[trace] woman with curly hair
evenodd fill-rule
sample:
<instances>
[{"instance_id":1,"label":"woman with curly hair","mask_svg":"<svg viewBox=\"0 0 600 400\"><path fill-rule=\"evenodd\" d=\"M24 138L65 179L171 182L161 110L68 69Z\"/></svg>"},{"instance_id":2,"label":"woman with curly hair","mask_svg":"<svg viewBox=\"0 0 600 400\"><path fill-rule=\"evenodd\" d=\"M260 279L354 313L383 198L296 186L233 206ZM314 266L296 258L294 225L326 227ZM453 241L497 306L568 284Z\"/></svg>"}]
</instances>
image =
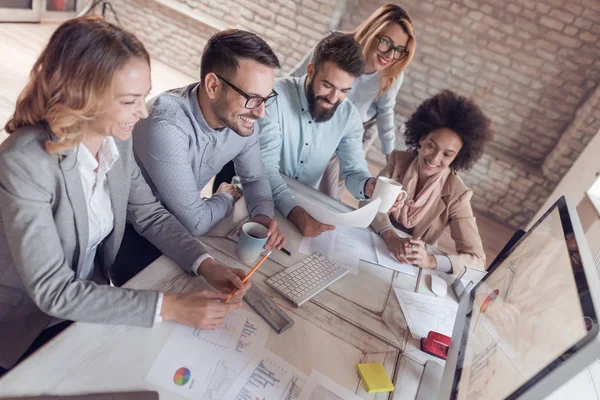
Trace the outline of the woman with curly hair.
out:
<instances>
[{"instance_id":1,"label":"woman with curly hair","mask_svg":"<svg viewBox=\"0 0 600 400\"><path fill-rule=\"evenodd\" d=\"M470 203L472 192L462 181L456 172L470 169L482 155L485 143L491 139L490 121L473 101L449 91L445 90L421 104L407 122L405 135L408 151L394 151L388 164L378 175L391 178L401 183L408 195L406 201L392 208L388 214L379 213L371 226L385 241L390 250L400 262L412 264L422 268L435 269L446 272L459 271L465 266L485 270L485 255ZM434 245L446 227L450 228L451 236L455 243L457 254L445 256L427 255L425 243ZM401 238L395 231L394 227L412 235L412 238Z\"/></svg>"}]
</instances>

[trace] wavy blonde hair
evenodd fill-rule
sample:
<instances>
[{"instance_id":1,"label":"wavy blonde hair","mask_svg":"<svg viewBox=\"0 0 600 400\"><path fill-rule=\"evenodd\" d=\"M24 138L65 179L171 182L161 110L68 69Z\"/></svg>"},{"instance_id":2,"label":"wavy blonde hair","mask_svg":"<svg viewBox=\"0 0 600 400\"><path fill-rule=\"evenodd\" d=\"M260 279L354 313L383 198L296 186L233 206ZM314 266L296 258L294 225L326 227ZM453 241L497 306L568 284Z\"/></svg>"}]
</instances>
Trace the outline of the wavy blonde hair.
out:
<instances>
[{"instance_id":1,"label":"wavy blonde hair","mask_svg":"<svg viewBox=\"0 0 600 400\"><path fill-rule=\"evenodd\" d=\"M31 70L29 81L19 96L16 105L15 111L6 124L5 129L9 134L24 126L44 124L55 134L59 141L47 140L45 149L50 153L58 152L78 146L84 136L86 122L94 120L102 110L102 100L111 87L114 74L133 58L140 58L150 64L150 57L143 45L133 34L96 16L87 16L66 21L57 28Z\"/></svg>"},{"instance_id":2,"label":"wavy blonde hair","mask_svg":"<svg viewBox=\"0 0 600 400\"><path fill-rule=\"evenodd\" d=\"M362 47L365 59L370 51L377 48L378 44L377 36L391 23L398 23L409 37L406 48L409 53L407 57L400 61L396 61L381 72L381 84L378 96L384 93L393 85L397 78L406 68L411 62L414 56L416 48L416 40L414 32L414 27L412 19L405 10L398 6L393 4L388 4L382 6L373 13L351 33L353 34L355 39Z\"/></svg>"}]
</instances>

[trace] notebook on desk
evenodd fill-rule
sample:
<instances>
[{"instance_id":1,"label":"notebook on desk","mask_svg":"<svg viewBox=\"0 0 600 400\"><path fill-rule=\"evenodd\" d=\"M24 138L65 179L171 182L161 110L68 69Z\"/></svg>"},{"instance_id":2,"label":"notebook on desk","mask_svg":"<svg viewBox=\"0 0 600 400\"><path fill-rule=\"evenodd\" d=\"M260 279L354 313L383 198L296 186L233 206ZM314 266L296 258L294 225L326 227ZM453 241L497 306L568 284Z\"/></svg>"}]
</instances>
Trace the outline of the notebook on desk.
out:
<instances>
[{"instance_id":1,"label":"notebook on desk","mask_svg":"<svg viewBox=\"0 0 600 400\"><path fill-rule=\"evenodd\" d=\"M131 391L129 392L99 393L70 395L52 395L30 396L10 397L2 399L4 400L82 400L159 400L158 392L154 391Z\"/></svg>"}]
</instances>

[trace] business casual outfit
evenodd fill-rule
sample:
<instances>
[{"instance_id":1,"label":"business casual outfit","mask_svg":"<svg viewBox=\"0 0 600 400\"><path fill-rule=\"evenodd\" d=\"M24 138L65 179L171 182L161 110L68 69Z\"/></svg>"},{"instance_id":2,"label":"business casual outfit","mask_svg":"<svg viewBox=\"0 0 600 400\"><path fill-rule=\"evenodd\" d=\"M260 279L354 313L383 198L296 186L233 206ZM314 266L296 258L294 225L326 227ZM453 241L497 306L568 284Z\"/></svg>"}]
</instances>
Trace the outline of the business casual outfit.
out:
<instances>
[{"instance_id":1,"label":"business casual outfit","mask_svg":"<svg viewBox=\"0 0 600 400\"><path fill-rule=\"evenodd\" d=\"M364 74L356 78L353 84L352 89L348 94L347 98L357 107L361 120L364 125L363 146L365 153L369 151L376 138L374 129L370 129L374 124L377 128L377 132L381 142L383 154L388 155L395 149L396 132L395 125L395 110L396 98L404 79L403 71L388 90L379 95L381 80L381 75L377 72L369 74ZM319 189L325 193L335 198L340 198L343 193L344 187L343 182L340 178L340 171L339 160L334 156L328 165ZM298 77L305 75L314 52L314 47L288 75Z\"/></svg>"},{"instance_id":2,"label":"business casual outfit","mask_svg":"<svg viewBox=\"0 0 600 400\"><path fill-rule=\"evenodd\" d=\"M259 120L260 132L260 147L263 161L267 170L275 204L285 217L298 204L280 175L280 172L316 189L319 184L324 171L333 154L337 154L340 160L342 176L350 192L358 199L365 199L364 186L370 176L362 145L362 126L358 112L353 104L346 100L342 101L330 121L315 123L309 111L305 90L306 76L299 78L292 77L280 78L275 81L274 89L279 95L274 103L266 109L266 116Z\"/></svg>"},{"instance_id":3,"label":"business casual outfit","mask_svg":"<svg viewBox=\"0 0 600 400\"><path fill-rule=\"evenodd\" d=\"M261 214L273 218L274 206L269 185L261 158L257 132L248 137L242 137L229 128L214 130L206 122L199 106L198 97L199 84L195 83L185 87L169 90L150 100L148 106L150 113L148 118L137 123L133 133L133 144L134 154L142 173L155 195L170 212L196 237L205 234L233 210L234 198L228 193L216 194L206 200L201 197L201 190L224 165L232 160L239 172L251 217ZM161 255L160 251L146 239L138 234L132 226L127 224L121 248L115 262L115 274L112 280L119 286Z\"/></svg>"},{"instance_id":4,"label":"business casual outfit","mask_svg":"<svg viewBox=\"0 0 600 400\"><path fill-rule=\"evenodd\" d=\"M137 230L186 271L193 273L207 256L205 248L157 200L144 180L134 160L131 141L106 141L102 144L95 178L91 169L94 164L83 148L67 150L59 154L47 154L44 145L46 141L56 139L45 126L37 125L17 129L0 146L0 367L11 368L43 330L58 319L98 323L152 326L157 317L161 296L158 292L122 289L108 286L110 270L121 242L126 218Z\"/></svg>"},{"instance_id":5,"label":"business casual outfit","mask_svg":"<svg viewBox=\"0 0 600 400\"><path fill-rule=\"evenodd\" d=\"M143 174L156 195L170 212L177 217L193 236L199 236L206 233L233 209L233 197L226 193L217 194L205 200L201 198L201 191L210 180L228 162L233 160L242 185L251 217L261 214L272 218L274 214L274 206L268 179L261 157L257 127L252 135L243 137L228 128L217 130L213 129L206 123L198 102L199 83L188 86L168 91L151 100L149 104L150 114L148 118L137 123L133 135L133 149Z\"/></svg>"},{"instance_id":6,"label":"business casual outfit","mask_svg":"<svg viewBox=\"0 0 600 400\"><path fill-rule=\"evenodd\" d=\"M416 237L420 237L425 242L434 246L446 227L450 228L451 236L455 243L457 254L445 256L436 256L439 270L460 273L464 266L472 268L485 269L486 257L470 203L472 192L463 182L455 171L451 171L447 177L441 191L439 199L411 229L407 229L387 213L378 213L371 226L377 233L381 234L387 230L396 227ZM403 151L394 151L388 164L379 175L401 182L407 170L415 157L414 153Z\"/></svg>"}]
</instances>

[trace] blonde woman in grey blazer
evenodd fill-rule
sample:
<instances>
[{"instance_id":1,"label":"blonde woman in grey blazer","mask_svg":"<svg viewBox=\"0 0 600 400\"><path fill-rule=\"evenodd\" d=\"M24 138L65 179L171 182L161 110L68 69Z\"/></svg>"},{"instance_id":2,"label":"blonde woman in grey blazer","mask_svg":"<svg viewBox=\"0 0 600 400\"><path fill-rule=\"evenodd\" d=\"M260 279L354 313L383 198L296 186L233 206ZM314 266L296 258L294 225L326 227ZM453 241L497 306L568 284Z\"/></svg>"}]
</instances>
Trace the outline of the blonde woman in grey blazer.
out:
<instances>
[{"instance_id":1,"label":"blonde woman in grey blazer","mask_svg":"<svg viewBox=\"0 0 600 400\"><path fill-rule=\"evenodd\" d=\"M45 329L62 320L133 325L150 327L157 322L166 319L204 329L216 328L227 314L240 306L240 300L248 287L240 282L245 272L221 265L209 256L204 248L157 200L143 178L132 154L131 132L135 123L146 116L145 97L150 89L150 60L147 52L135 36L97 17L84 17L65 22L57 30L35 64L28 84L18 99L16 109L5 128L10 135L0 147L0 367L7 369L17 363ZM107 277L122 240L126 219L134 225L135 229L190 274L203 275L216 290L173 295L111 287ZM240 288L232 302L221 302L234 287Z\"/></svg>"}]
</instances>

